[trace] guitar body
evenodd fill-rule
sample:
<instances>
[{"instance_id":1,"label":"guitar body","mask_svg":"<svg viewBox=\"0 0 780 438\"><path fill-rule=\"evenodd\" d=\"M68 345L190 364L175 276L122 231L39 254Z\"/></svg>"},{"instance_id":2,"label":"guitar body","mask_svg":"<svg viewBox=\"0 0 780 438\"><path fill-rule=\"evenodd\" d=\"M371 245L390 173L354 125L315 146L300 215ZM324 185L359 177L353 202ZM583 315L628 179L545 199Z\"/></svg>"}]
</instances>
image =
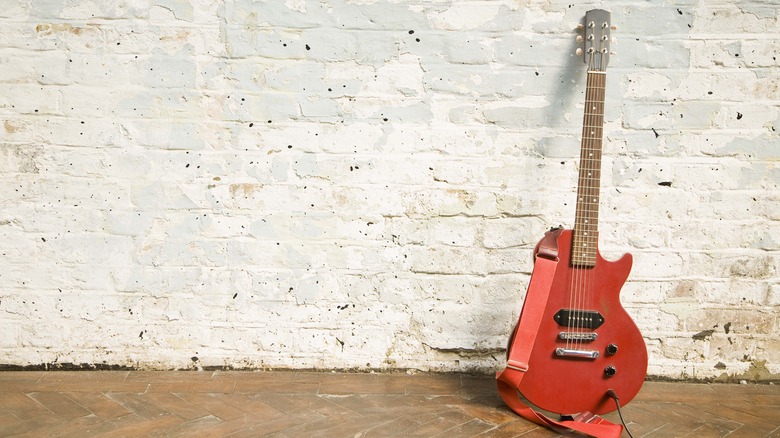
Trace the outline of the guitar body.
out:
<instances>
[{"instance_id":1,"label":"guitar body","mask_svg":"<svg viewBox=\"0 0 780 438\"><path fill-rule=\"evenodd\" d=\"M549 292L528 289L526 301L536 293L549 293L547 303L525 375L517 389L532 403L542 409L562 414L573 414L587 411L598 414L615 410L615 402L605 394L612 389L623 404L628 403L639 391L645 379L647 366L646 346L640 331L620 303L619 296L620 290L627 278L632 264L632 256L628 254L613 262L605 260L597 253L595 266L583 268L573 267L571 262L572 230L561 230L557 237L558 261ZM603 320L599 326L591 329L574 322L572 315L592 316L598 314ZM594 340L564 340L559 336L562 332L575 334L570 336L591 338L595 333ZM577 356L583 352L598 353L596 358ZM583 312L572 311L562 317L559 311L578 309ZM556 354L557 349L565 349L570 355ZM596 325L600 319L596 316Z\"/></svg>"}]
</instances>

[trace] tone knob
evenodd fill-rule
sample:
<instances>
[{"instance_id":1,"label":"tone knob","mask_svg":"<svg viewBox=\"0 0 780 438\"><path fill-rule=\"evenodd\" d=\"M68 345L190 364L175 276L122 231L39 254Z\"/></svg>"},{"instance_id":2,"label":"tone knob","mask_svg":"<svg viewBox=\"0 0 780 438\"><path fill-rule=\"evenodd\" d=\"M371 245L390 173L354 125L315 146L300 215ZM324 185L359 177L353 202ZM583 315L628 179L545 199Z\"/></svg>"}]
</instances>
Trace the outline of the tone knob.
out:
<instances>
[{"instance_id":1,"label":"tone knob","mask_svg":"<svg viewBox=\"0 0 780 438\"><path fill-rule=\"evenodd\" d=\"M606 347L606 354L610 356L616 354L618 350L618 348L616 344L612 343Z\"/></svg>"},{"instance_id":2,"label":"tone knob","mask_svg":"<svg viewBox=\"0 0 780 438\"><path fill-rule=\"evenodd\" d=\"M617 371L615 367L611 365L609 365L604 369L604 373L606 377L611 377L615 375Z\"/></svg>"}]
</instances>

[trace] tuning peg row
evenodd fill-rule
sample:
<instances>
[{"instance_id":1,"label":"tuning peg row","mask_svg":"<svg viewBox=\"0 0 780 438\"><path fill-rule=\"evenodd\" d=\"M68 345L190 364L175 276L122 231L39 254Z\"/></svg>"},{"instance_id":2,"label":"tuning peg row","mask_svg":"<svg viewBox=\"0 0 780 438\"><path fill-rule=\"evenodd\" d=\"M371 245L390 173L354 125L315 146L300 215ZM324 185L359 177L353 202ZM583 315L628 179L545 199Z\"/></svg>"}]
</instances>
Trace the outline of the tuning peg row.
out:
<instances>
[{"instance_id":1,"label":"tuning peg row","mask_svg":"<svg viewBox=\"0 0 780 438\"><path fill-rule=\"evenodd\" d=\"M584 25L581 23L577 25L576 30L578 32L582 32L584 29ZM610 29L614 31L617 30L617 26L616 25L612 25L611 24Z\"/></svg>"},{"instance_id":2,"label":"tuning peg row","mask_svg":"<svg viewBox=\"0 0 780 438\"><path fill-rule=\"evenodd\" d=\"M577 48L575 52L576 55L578 56L582 56L584 52L582 48ZM608 51L610 52L605 52L603 53L607 53L610 55L617 55L617 52L613 51Z\"/></svg>"}]
</instances>

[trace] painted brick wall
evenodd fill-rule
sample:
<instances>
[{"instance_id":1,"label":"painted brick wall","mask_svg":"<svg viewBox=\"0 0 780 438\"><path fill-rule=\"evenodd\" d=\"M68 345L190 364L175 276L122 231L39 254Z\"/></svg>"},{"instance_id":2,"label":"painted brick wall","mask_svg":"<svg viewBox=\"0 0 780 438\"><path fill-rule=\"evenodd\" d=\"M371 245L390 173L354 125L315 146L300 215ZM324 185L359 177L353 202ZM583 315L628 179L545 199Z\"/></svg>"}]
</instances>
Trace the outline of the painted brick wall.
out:
<instances>
[{"instance_id":1,"label":"painted brick wall","mask_svg":"<svg viewBox=\"0 0 780 438\"><path fill-rule=\"evenodd\" d=\"M586 9L602 5L555 1L189 0L6 0L0 11L0 327L0 365L66 364L150 368L237 367L465 370L487 372L500 368L507 336L516 318L531 268L531 249L549 226L572 223L585 66L575 55L574 28ZM600 247L608 258L631 251L636 262L622 299L645 335L650 353L650 374L672 378L778 379L780 372L780 191L780 69L780 7L768 1L651 2L627 0L609 5L618 29L608 79Z\"/></svg>"}]
</instances>

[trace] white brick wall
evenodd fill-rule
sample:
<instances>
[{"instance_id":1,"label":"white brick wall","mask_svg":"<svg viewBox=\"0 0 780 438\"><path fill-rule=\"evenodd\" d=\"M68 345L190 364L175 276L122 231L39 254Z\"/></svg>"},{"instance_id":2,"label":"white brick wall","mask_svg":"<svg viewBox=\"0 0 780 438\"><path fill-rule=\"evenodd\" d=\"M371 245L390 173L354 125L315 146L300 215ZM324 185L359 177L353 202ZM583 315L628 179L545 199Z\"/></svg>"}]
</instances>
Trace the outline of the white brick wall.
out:
<instances>
[{"instance_id":1,"label":"white brick wall","mask_svg":"<svg viewBox=\"0 0 780 438\"><path fill-rule=\"evenodd\" d=\"M487 372L498 368L531 271L531 249L547 227L572 223L585 67L574 55L574 28L585 10L596 6L543 1L517 1L97 0L6 1L0 11L0 367L57 364L151 368L238 367L472 370ZM652 3L630 0L611 6L617 33L608 81L601 246L606 256L634 253L635 266L621 296L649 342L651 375L675 378L779 379L780 373L780 194L780 69L780 7L765 1Z\"/></svg>"}]
</instances>

